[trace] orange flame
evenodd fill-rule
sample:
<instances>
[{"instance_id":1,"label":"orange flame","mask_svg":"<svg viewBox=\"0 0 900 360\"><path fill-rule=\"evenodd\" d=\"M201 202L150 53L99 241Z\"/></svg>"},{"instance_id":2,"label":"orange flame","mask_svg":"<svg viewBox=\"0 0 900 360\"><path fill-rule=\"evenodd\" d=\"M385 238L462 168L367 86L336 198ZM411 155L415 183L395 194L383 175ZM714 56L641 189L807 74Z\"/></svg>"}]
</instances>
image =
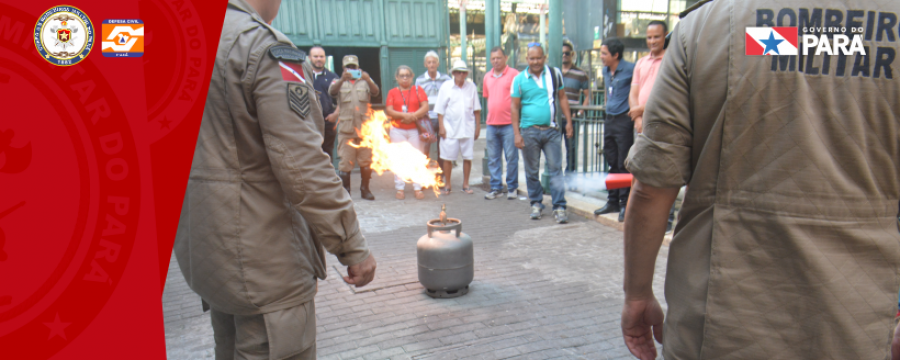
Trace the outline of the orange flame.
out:
<instances>
[{"instance_id":1,"label":"orange flame","mask_svg":"<svg viewBox=\"0 0 900 360\"><path fill-rule=\"evenodd\" d=\"M397 143L391 143L387 128L391 125L383 111L373 111L370 106L366 114L367 119L357 131L361 140L358 146L348 141L348 145L358 148L363 147L372 149L372 160L371 169L380 175L389 170L405 181L419 183L423 188L431 187L436 197L440 195L439 188L444 185L440 179L441 169L437 167L428 167L429 161L420 149L416 149L409 142Z\"/></svg>"}]
</instances>

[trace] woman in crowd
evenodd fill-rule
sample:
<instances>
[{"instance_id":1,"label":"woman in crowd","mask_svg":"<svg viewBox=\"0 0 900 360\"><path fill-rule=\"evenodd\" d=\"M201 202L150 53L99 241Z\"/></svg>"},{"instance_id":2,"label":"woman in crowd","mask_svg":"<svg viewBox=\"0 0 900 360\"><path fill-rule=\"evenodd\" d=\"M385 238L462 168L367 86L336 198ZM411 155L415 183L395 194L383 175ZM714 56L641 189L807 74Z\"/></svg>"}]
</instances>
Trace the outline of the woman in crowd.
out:
<instances>
[{"instance_id":1,"label":"woman in crowd","mask_svg":"<svg viewBox=\"0 0 900 360\"><path fill-rule=\"evenodd\" d=\"M429 109L427 96L423 88L413 85L414 74L411 68L405 65L400 65L395 73L395 78L399 87L390 90L387 96L385 104L385 113L391 120L390 138L392 143L408 142L416 149L420 148L419 132L417 120L426 117ZM396 198L402 201L405 197L405 181L395 175L395 187L397 191ZM420 200L424 198L421 185L414 182L415 198Z\"/></svg>"}]
</instances>

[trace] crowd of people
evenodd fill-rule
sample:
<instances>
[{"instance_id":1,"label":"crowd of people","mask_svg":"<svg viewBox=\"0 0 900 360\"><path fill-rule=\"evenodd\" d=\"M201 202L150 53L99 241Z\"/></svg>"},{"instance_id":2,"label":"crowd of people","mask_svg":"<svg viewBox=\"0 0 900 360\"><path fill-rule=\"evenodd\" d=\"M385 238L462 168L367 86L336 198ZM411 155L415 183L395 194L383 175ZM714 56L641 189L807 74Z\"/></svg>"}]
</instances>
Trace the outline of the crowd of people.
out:
<instances>
[{"instance_id":1,"label":"crowd of people","mask_svg":"<svg viewBox=\"0 0 900 360\"><path fill-rule=\"evenodd\" d=\"M541 153L545 156L553 218L560 223L568 222L565 196L566 176L576 171L575 156L563 156L573 148L570 142L573 132L570 105L591 105L591 86L587 74L575 65L575 48L570 42L563 42L561 68L546 66L547 57L540 43L530 43L526 54L527 68L522 72L508 65L508 55L501 46L489 50L491 70L484 75L482 95L487 101L486 133L490 189L484 199L517 199L519 151L524 161L526 184L532 219L541 219L543 212L543 188L539 178ZM409 66L401 65L395 71L397 87L389 91L385 101L385 113L391 119L390 136L392 143L407 142L422 151L441 167L444 185L441 191L444 195L452 193L451 179L455 163L461 156L463 164L462 193L473 194L469 182L475 141L480 137L481 103L476 85L468 79L469 70L464 60L455 60L448 75L438 71L441 57L434 51L428 51L424 59L426 72L417 77ZM603 136L603 153L611 173L628 173L624 163L636 134L641 132L643 113L665 52L665 40L669 29L664 21L651 21L646 29L649 54L632 63L623 59L625 48L621 41L614 38L604 41L600 50L603 67L603 88L606 95L606 115ZM331 154L336 126L344 141L360 141L355 136L359 121L370 98L379 92L364 70L359 78L362 85L357 85L352 72L358 69L358 58L352 55L344 56L344 74L340 77L324 68L325 54L321 47L312 47L309 56L316 73L315 86L319 93L323 114L330 125L324 134L323 150ZM369 152L338 143L339 153L357 158L342 159L339 173L346 189L350 191L350 171L355 159L360 166L362 199L374 200L367 186L371 175ZM618 220L623 223L629 195L629 188L609 190L606 205L595 211L595 215L618 213ZM396 199L405 199L405 182L395 175ZM413 183L415 199L423 199L422 185ZM675 208L673 204L666 229L671 232ZM430 152L432 141L437 143L434 155ZM336 120L345 120L346 125L333 125ZM506 161L505 188L503 169L504 157Z\"/></svg>"},{"instance_id":2,"label":"crowd of people","mask_svg":"<svg viewBox=\"0 0 900 360\"><path fill-rule=\"evenodd\" d=\"M424 152L441 169L444 186L439 190L446 195L452 193L451 181L455 162L461 158L463 165L462 193L473 194L469 184L475 142L481 134L481 95L487 100L486 128L490 190L484 197L488 200L504 197L517 200L519 151L524 161L527 191L531 207L531 219L540 220L543 214L543 188L539 178L541 153L545 158L550 185L552 214L558 223L568 222L565 195L565 173L575 172L574 156L564 157L563 143L567 149L573 133L570 105L589 105L591 101L590 82L585 72L574 65L575 47L567 41L563 46L562 69L548 66L544 48L538 43L529 43L526 59L529 66L522 72L508 65L508 55L502 47L495 47L489 51L492 70L484 75L482 95L478 93L477 85L468 78L470 71L464 60L455 60L448 75L438 71L441 57L434 51L427 52L424 58L426 72L417 77L409 66L401 65L395 71L397 87L389 91L385 101L385 112L390 120L390 138L393 143L408 143ZM343 57L343 74L339 76L326 69L324 48L314 46L310 51L310 61L315 73L314 84L327 125L323 135L323 148L330 156L336 133L338 138L338 152L341 156L339 175L346 189L350 192L350 172L357 163L361 174L361 198L375 200L368 186L370 176L371 151L347 145L359 142L358 134L369 100L380 91L365 71L359 70L359 60L354 54ZM405 200L405 181L395 175L396 199ZM412 183L415 199L423 199L422 184ZM505 188L503 173L503 158L506 162ZM431 143L437 143L432 155Z\"/></svg>"}]
</instances>

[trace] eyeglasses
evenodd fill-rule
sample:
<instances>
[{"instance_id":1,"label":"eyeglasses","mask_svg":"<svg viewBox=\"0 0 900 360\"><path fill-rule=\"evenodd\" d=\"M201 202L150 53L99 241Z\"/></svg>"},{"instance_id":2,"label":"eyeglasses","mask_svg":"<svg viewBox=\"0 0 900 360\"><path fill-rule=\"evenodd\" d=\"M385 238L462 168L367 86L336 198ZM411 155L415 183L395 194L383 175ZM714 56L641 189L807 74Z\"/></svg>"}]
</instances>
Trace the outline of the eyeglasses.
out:
<instances>
[{"instance_id":1,"label":"eyeglasses","mask_svg":"<svg viewBox=\"0 0 900 360\"><path fill-rule=\"evenodd\" d=\"M570 56L574 53L571 51L565 51L561 53L565 56Z\"/></svg>"},{"instance_id":2,"label":"eyeglasses","mask_svg":"<svg viewBox=\"0 0 900 360\"><path fill-rule=\"evenodd\" d=\"M527 44L528 49L529 48L542 46L540 42L531 42Z\"/></svg>"},{"instance_id":3,"label":"eyeglasses","mask_svg":"<svg viewBox=\"0 0 900 360\"><path fill-rule=\"evenodd\" d=\"M406 74L402 74L397 76L399 78L411 78L412 76L413 75Z\"/></svg>"}]
</instances>

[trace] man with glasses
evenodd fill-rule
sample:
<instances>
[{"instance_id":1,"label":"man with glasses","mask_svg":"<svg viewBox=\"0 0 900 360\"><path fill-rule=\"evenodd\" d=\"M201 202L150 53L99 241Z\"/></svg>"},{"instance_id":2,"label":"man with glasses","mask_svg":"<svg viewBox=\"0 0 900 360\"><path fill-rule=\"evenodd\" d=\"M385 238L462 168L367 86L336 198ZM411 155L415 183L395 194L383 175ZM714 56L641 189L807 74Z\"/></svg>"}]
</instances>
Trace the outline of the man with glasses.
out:
<instances>
[{"instance_id":1,"label":"man with glasses","mask_svg":"<svg viewBox=\"0 0 900 360\"><path fill-rule=\"evenodd\" d=\"M561 67L565 89L569 105L576 105L589 106L591 102L590 82L586 73L582 70L575 66L575 54L574 47L570 42L566 41L562 47L562 67ZM565 174L568 175L576 170L575 156L569 152L575 150L570 147L570 138L565 138L566 159ZM583 110L579 110L576 115L580 116L583 115Z\"/></svg>"},{"instance_id":2,"label":"man with glasses","mask_svg":"<svg viewBox=\"0 0 900 360\"><path fill-rule=\"evenodd\" d=\"M540 43L530 43L527 52L528 68L514 78L511 88L511 122L513 127L515 146L521 150L524 161L528 194L531 204L531 219L538 220L542 217L543 203L543 189L539 180L540 154L544 153L550 179L550 189L554 216L557 223L567 223L564 177L561 172L561 150L562 134L560 128L564 129L566 137L572 137L571 116L560 70L545 65L546 56ZM555 121L557 111L562 111L567 121L565 123Z\"/></svg>"}]
</instances>

